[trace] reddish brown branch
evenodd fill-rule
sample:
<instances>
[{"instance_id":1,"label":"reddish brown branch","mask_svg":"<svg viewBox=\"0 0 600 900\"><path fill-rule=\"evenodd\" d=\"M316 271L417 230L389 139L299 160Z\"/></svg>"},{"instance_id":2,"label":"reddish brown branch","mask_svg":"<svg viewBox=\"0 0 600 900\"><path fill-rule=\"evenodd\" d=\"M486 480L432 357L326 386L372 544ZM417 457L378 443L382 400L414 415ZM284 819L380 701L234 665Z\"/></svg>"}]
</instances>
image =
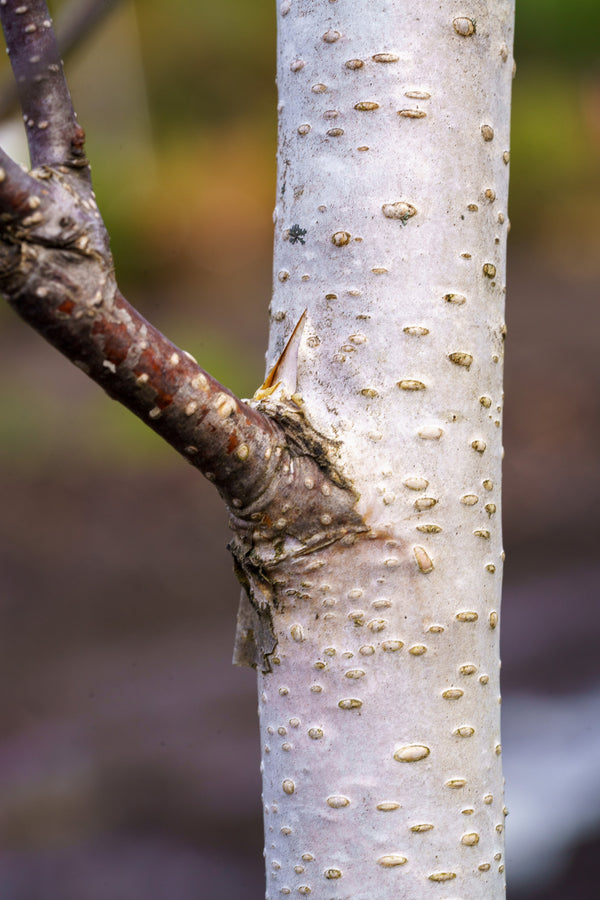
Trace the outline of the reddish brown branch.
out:
<instances>
[{"instance_id":1,"label":"reddish brown branch","mask_svg":"<svg viewBox=\"0 0 600 900\"><path fill-rule=\"evenodd\" d=\"M35 168L29 175L0 150L0 289L18 314L113 397L133 411L212 481L233 511L232 523L236 531L234 548L239 570L250 580L281 560L314 549L365 528L353 509L355 498L329 465L326 442L312 431L297 408L269 410L268 416L239 400L200 367L194 359L171 343L124 300L116 285L107 232L95 202L83 149L83 134L75 118L44 2L39 0L20 7L12 0L0 0L0 13L19 86Z\"/></svg>"},{"instance_id":2,"label":"reddish brown branch","mask_svg":"<svg viewBox=\"0 0 600 900\"><path fill-rule=\"evenodd\" d=\"M77 125L45 2L29 0L27 6L8 0L0 6L0 13L28 127L31 154L36 167L29 175L0 150L0 288L19 315L105 389L110 396L127 406L211 479L231 505L239 509L253 503L271 481L277 464L276 448L285 444L281 429L270 419L240 401L203 370L191 357L174 346L125 301L116 286L108 236L93 196L83 145L83 132Z\"/></svg>"},{"instance_id":3,"label":"reddish brown branch","mask_svg":"<svg viewBox=\"0 0 600 900\"><path fill-rule=\"evenodd\" d=\"M19 315L106 390L109 395L129 408L211 479L230 503L240 507L252 502L270 480L275 461L271 450L285 442L282 433L272 420L238 400L185 353L170 342L126 302L116 287L106 232L93 200L78 197L72 185L77 179L69 169L43 169L29 177L8 159L9 170L0 184L0 197L5 207L13 203L12 217L5 213L0 224L0 288Z\"/></svg>"}]
</instances>

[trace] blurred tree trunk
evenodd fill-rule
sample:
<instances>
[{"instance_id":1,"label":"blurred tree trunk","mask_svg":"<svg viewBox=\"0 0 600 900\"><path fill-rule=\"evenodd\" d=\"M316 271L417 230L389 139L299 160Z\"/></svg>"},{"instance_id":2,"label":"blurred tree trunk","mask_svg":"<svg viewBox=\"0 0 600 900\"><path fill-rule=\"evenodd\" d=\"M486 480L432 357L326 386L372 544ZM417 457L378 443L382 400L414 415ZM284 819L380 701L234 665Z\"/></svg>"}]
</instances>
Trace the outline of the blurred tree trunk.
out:
<instances>
[{"instance_id":1,"label":"blurred tree trunk","mask_svg":"<svg viewBox=\"0 0 600 900\"><path fill-rule=\"evenodd\" d=\"M328 438L330 455L356 494L367 532L279 564L272 607L275 648L269 664L259 667L267 896L309 894L321 898L499 898L504 896L503 793L500 752L498 623L502 561L500 514L502 374L513 0L456 4L391 0L379 4L283 0L278 5L279 155L269 361L273 364L305 308L307 315L298 363L296 398L313 426Z\"/></svg>"}]
</instances>

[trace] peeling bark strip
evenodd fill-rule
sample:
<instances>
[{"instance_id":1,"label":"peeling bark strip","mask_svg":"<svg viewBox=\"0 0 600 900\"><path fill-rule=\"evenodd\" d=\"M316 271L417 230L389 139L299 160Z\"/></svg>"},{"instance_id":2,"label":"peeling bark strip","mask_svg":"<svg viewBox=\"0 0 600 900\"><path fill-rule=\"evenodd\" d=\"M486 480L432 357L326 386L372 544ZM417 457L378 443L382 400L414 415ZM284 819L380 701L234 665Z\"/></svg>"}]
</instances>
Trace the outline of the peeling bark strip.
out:
<instances>
[{"instance_id":1,"label":"peeling bark strip","mask_svg":"<svg viewBox=\"0 0 600 900\"><path fill-rule=\"evenodd\" d=\"M116 285L108 240L91 188L82 131L76 122L44 1L0 0L0 15L18 84L34 170L28 175L0 150L0 286L18 313L113 396L142 418L215 483L230 508L236 571L246 591L238 622L236 660L258 668L268 897L311 895L319 900L437 900L446 881L461 900L501 900L504 896L504 816L499 714L500 495L503 323L513 0L469 0L463 8L436 0L382 0L375 9L369 0L279 0L280 140L269 376L251 402L241 402L152 327L123 299Z\"/></svg>"}]
</instances>

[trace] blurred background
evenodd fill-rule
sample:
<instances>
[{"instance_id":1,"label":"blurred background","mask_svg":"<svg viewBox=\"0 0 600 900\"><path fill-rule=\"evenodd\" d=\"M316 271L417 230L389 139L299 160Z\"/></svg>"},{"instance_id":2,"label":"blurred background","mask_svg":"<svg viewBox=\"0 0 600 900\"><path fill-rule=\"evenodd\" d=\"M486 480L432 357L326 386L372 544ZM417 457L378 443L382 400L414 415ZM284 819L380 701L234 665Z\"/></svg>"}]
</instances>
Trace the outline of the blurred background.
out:
<instances>
[{"instance_id":1,"label":"blurred background","mask_svg":"<svg viewBox=\"0 0 600 900\"><path fill-rule=\"evenodd\" d=\"M239 591L228 560L226 513L208 483L18 321L7 306L0 306L0 751L0 900L231 900L263 897L259 756L254 674L229 665ZM504 753L507 782L509 900L596 900L600 844L600 565L596 551L600 529L600 290L600 6L596 0L518 0L511 175L506 381L504 525L507 556L503 618ZM74 99L86 131L98 199L110 232L122 291L146 316L242 397L251 395L262 379L270 287L276 139L275 30L272 1L122 0L66 64ZM19 153L19 117L1 125L5 145ZM52 4L57 20L77 2ZM2 60L0 88L10 77Z\"/></svg>"}]
</instances>

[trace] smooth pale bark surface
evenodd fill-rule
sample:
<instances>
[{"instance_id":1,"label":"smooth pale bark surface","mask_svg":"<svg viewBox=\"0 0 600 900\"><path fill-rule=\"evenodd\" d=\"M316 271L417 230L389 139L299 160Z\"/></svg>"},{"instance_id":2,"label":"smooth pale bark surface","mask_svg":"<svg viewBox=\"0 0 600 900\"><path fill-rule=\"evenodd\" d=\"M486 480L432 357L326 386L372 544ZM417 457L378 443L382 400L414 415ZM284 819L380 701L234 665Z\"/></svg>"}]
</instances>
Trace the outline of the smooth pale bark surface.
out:
<instances>
[{"instance_id":1,"label":"smooth pale bark surface","mask_svg":"<svg viewBox=\"0 0 600 900\"><path fill-rule=\"evenodd\" d=\"M502 562L500 511L502 377L513 0L420 0L284 0L278 4L279 163L275 234L275 270L269 362L272 366L305 308L308 312L299 354L297 391L310 424L331 440L331 457L359 497L357 508L369 530L312 553L289 557L276 568L273 625L277 644L270 671L259 674L268 896L308 895L325 900L407 898L488 899L504 897L504 812L500 748L498 621Z\"/></svg>"}]
</instances>

